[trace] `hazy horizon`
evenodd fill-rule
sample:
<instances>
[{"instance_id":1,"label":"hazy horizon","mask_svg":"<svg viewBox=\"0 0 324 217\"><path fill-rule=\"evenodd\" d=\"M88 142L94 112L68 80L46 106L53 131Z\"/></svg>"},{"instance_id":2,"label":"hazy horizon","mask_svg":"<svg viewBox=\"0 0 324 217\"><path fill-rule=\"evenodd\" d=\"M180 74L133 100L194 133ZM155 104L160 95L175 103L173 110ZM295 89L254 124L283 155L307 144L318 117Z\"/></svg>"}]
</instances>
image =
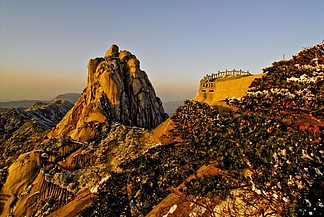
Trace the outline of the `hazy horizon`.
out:
<instances>
[{"instance_id":1,"label":"hazy horizon","mask_svg":"<svg viewBox=\"0 0 324 217\"><path fill-rule=\"evenodd\" d=\"M141 63L141 69L146 71L158 95L164 102L180 100L193 97L198 89L199 81L205 74L232 68L247 70L254 74L261 73L264 67L270 66L272 62L284 58L288 59L302 48L317 44L324 40L324 1L285 0L263 1L252 0L244 1L153 1L143 0L135 2L129 1L58 1L34 1L28 2L0 1L0 101L50 99L61 93L81 93L86 86L87 74L87 63L89 59L102 56L113 43L118 45L121 50L128 50L137 56Z\"/></svg>"}]
</instances>

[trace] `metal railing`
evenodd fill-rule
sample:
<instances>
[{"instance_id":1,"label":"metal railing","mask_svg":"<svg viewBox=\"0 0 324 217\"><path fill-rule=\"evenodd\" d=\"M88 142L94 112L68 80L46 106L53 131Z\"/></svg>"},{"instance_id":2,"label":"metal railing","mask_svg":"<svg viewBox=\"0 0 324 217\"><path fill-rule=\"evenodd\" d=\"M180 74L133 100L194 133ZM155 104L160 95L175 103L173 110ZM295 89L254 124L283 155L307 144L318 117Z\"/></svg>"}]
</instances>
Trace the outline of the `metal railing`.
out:
<instances>
[{"instance_id":1,"label":"metal railing","mask_svg":"<svg viewBox=\"0 0 324 217\"><path fill-rule=\"evenodd\" d=\"M249 71L246 71L233 69L233 70L218 71L217 73L210 74L206 74L202 80L203 81L207 82L216 80L216 79L220 78L236 76L244 76L251 75Z\"/></svg>"}]
</instances>

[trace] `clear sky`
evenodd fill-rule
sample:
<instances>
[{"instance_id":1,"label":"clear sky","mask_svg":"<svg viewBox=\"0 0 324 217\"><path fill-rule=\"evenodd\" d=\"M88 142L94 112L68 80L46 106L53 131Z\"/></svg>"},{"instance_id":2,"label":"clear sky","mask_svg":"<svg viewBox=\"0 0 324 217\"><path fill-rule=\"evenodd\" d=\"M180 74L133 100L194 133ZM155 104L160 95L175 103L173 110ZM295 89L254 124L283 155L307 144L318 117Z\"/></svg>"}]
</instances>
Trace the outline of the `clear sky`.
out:
<instances>
[{"instance_id":1,"label":"clear sky","mask_svg":"<svg viewBox=\"0 0 324 217\"><path fill-rule=\"evenodd\" d=\"M263 68L284 57L289 58L301 49L324 41L324 0L318 0L171 0L116 0L112 1L78 0L50 0L10 1L0 0L0 101L31 99L49 99L66 92L82 92L86 85L88 59L103 55L113 42L122 49L130 50L141 62L141 68L146 71L158 94L165 101L170 101L193 97L198 88L199 80L207 73L233 68L248 70L253 73L261 73Z\"/></svg>"}]
</instances>

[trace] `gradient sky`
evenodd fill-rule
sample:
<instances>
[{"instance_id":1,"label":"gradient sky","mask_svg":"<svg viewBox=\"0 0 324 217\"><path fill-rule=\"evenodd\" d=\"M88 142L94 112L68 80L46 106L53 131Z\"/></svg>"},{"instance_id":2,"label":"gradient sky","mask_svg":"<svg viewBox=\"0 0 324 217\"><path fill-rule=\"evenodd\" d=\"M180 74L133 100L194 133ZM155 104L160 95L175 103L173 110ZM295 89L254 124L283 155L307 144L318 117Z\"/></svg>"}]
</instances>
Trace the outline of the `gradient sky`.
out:
<instances>
[{"instance_id":1,"label":"gradient sky","mask_svg":"<svg viewBox=\"0 0 324 217\"><path fill-rule=\"evenodd\" d=\"M303 48L322 42L324 38L324 0L198 0L194 1L188 0L137 0L129 1L123 0L107 1L73 0L8 1L0 0L0 101L31 99L50 99L61 93L72 92L82 92L86 85L88 59L103 55L113 42L122 49L130 50L141 62L141 68L146 71L158 94L165 102L193 97L197 91L200 79L207 73L233 68L248 70L253 73L261 73L264 67L270 66L272 62L284 58L289 58Z\"/></svg>"}]
</instances>

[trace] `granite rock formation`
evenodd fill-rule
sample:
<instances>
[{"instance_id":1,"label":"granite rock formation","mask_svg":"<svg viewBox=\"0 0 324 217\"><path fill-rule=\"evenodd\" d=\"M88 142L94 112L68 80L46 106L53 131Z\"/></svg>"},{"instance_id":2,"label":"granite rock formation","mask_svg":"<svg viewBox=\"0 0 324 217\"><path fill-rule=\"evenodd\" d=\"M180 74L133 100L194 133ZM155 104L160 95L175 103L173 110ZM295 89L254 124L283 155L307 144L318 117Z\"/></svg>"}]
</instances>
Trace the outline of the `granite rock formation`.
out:
<instances>
[{"instance_id":1,"label":"granite rock formation","mask_svg":"<svg viewBox=\"0 0 324 217\"><path fill-rule=\"evenodd\" d=\"M70 136L74 139L81 140L86 140L94 136L93 126L98 123L109 122L107 123L118 122L130 126L135 126L150 129L155 127L166 119L167 115L164 111L161 100L156 95L152 85L145 72L140 69L140 63L136 56L127 51L119 51L118 46L113 45L106 53L104 58L99 58L91 59L88 63L88 73L87 86L81 96L69 112L57 126L56 129L52 132L52 136Z\"/></svg>"},{"instance_id":2,"label":"granite rock formation","mask_svg":"<svg viewBox=\"0 0 324 217\"><path fill-rule=\"evenodd\" d=\"M70 102L62 100L58 100L48 103L38 102L31 107L25 108L6 109L4 108L0 109L0 188L3 188L4 183L12 189L14 194L24 188L28 183L33 181L33 176L36 170L37 174L38 167L36 162L38 162L35 154L25 154L41 146L46 133L60 121L67 112L73 106ZM5 201L9 200L10 204L15 197L14 196L0 193L0 215ZM16 170L15 175L10 177L8 176L10 171L10 166ZM12 187L18 183L22 183L22 187ZM26 162L21 160L27 158Z\"/></svg>"},{"instance_id":3,"label":"granite rock formation","mask_svg":"<svg viewBox=\"0 0 324 217\"><path fill-rule=\"evenodd\" d=\"M73 106L70 102L62 100L57 100L50 103L45 103L39 102L29 108L3 109L5 108L0 109L0 168L3 167L8 166L21 154L32 150L39 139L41 139L48 130L56 125Z\"/></svg>"}]
</instances>

